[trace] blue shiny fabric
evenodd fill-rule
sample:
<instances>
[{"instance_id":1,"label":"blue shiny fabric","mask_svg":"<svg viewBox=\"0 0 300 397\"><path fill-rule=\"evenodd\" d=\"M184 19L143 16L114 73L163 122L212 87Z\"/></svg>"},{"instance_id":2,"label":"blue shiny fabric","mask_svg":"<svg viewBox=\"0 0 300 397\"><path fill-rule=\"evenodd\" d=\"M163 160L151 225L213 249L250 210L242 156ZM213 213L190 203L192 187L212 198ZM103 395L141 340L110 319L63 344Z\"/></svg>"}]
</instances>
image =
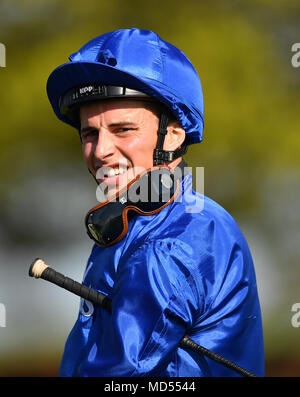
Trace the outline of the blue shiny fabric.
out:
<instances>
[{"instance_id":1,"label":"blue shiny fabric","mask_svg":"<svg viewBox=\"0 0 300 397\"><path fill-rule=\"evenodd\" d=\"M141 91L155 98L169 107L184 129L189 138L188 144L198 143L202 141L204 120L204 106L201 82L195 69L184 53L169 43L163 40L154 32L134 28L130 29L122 29L104 34L93 39L86 44L78 51L69 57L70 61L56 68L48 78L47 87L47 94L54 111L58 118L67 124L71 123L60 113L59 104L61 96L74 87L92 83L96 83L123 86Z\"/></svg>"},{"instance_id":2,"label":"blue shiny fabric","mask_svg":"<svg viewBox=\"0 0 300 397\"><path fill-rule=\"evenodd\" d=\"M139 377L194 377L241 376L235 372L197 353L178 347L181 338L187 333L194 341L260 376L264 376L264 349L261 314L253 262L245 239L233 218L219 205L212 200L192 191L192 175L187 173L182 182L181 191L175 202L164 208L160 213L150 216L138 216L130 222L127 236L116 245L106 248L94 246L86 267L83 283L110 297L112 301L112 314L81 299L78 318L67 340L60 368L60 376Z\"/></svg>"}]
</instances>

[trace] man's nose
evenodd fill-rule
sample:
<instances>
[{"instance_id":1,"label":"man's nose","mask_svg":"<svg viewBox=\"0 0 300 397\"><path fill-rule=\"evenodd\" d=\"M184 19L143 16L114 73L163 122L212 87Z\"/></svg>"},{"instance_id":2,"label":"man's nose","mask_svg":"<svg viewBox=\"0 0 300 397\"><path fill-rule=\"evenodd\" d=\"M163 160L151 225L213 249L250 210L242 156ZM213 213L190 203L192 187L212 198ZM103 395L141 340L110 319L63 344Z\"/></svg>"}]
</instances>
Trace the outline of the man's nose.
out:
<instances>
[{"instance_id":1,"label":"man's nose","mask_svg":"<svg viewBox=\"0 0 300 397\"><path fill-rule=\"evenodd\" d=\"M98 138L96 142L94 150L94 154L97 159L101 161L103 161L114 153L114 145L113 138L110 132L104 129L100 129L98 134Z\"/></svg>"}]
</instances>

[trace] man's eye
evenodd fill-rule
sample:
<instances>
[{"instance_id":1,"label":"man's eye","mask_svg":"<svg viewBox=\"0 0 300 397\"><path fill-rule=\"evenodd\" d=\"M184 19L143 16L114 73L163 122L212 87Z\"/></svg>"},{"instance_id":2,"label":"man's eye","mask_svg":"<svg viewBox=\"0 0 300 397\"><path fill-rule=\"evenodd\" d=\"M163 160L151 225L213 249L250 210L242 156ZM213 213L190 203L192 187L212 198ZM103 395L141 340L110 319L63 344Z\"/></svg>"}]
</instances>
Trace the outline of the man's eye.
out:
<instances>
[{"instance_id":1,"label":"man's eye","mask_svg":"<svg viewBox=\"0 0 300 397\"><path fill-rule=\"evenodd\" d=\"M118 127L117 132L125 132L131 130L131 128L119 128Z\"/></svg>"},{"instance_id":2,"label":"man's eye","mask_svg":"<svg viewBox=\"0 0 300 397\"><path fill-rule=\"evenodd\" d=\"M119 133L123 133L134 130L137 128L129 127L123 127L121 128L116 129L116 131L114 132Z\"/></svg>"},{"instance_id":3,"label":"man's eye","mask_svg":"<svg viewBox=\"0 0 300 397\"><path fill-rule=\"evenodd\" d=\"M82 134L81 133L81 137L83 140L91 138L98 135L98 131L96 130L89 130L91 131L87 131Z\"/></svg>"}]
</instances>

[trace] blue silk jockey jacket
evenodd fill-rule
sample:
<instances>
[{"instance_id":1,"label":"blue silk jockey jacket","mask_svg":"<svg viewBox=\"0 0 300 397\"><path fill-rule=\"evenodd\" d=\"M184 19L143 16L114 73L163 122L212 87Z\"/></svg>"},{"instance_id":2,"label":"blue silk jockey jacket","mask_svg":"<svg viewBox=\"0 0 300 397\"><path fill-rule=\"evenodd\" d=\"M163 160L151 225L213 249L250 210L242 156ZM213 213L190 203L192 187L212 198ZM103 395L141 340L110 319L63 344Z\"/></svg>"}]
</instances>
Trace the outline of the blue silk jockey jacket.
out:
<instances>
[{"instance_id":1,"label":"blue silk jockey jacket","mask_svg":"<svg viewBox=\"0 0 300 397\"><path fill-rule=\"evenodd\" d=\"M192 176L189 172L181 181L181 190L175 201L156 214L149 216L137 216L130 221L128 232L120 242L105 249L94 245L85 270L83 284L97 290L112 299L112 313L81 299L78 318L67 340L59 372L59 376L125 377L228 377L241 375L202 355L178 346L182 337L187 334L197 343L230 360L259 376L264 376L264 352L261 314L253 262L247 243L235 221L221 206L207 197L195 192L192 187Z\"/></svg>"}]
</instances>

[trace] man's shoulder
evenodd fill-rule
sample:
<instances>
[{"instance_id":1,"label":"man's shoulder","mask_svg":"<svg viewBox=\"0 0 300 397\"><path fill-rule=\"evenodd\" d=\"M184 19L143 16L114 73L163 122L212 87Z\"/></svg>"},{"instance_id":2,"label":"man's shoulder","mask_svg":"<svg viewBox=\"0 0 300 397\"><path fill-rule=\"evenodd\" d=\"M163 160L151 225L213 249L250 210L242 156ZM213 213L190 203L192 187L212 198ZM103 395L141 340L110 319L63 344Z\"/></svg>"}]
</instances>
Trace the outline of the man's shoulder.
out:
<instances>
[{"instance_id":1,"label":"man's shoulder","mask_svg":"<svg viewBox=\"0 0 300 397\"><path fill-rule=\"evenodd\" d=\"M175 227L175 231L178 228L188 231L194 230L196 232L203 232L206 228L223 230L240 236L241 231L234 217L221 205L211 198L209 197L193 191L193 201L188 203L184 201L179 202L175 202L169 214L168 221L170 224L170 228Z\"/></svg>"},{"instance_id":2,"label":"man's shoulder","mask_svg":"<svg viewBox=\"0 0 300 397\"><path fill-rule=\"evenodd\" d=\"M235 220L229 212L220 204L213 199L207 196L203 193L199 193L193 189L193 179L190 173L188 174L182 179L180 192L174 201L170 215L171 220L176 223L183 222L186 224L193 223L196 227L196 224L200 225L212 221L218 224L227 224L227 227L238 228Z\"/></svg>"},{"instance_id":3,"label":"man's shoulder","mask_svg":"<svg viewBox=\"0 0 300 397\"><path fill-rule=\"evenodd\" d=\"M137 236L134 240L131 239L127 247L129 253L133 250L141 249L145 252L156 250L165 252L165 255L172 254L178 252L187 257L191 256L201 257L205 253L221 253L221 247L226 247L230 251L235 246L239 246L245 252L249 249L246 240L237 223L227 210L211 198L198 195L202 203L200 208L192 207L188 208L183 202L176 202L163 210L163 213L159 214L157 218L148 223L143 223L143 232Z\"/></svg>"}]
</instances>

